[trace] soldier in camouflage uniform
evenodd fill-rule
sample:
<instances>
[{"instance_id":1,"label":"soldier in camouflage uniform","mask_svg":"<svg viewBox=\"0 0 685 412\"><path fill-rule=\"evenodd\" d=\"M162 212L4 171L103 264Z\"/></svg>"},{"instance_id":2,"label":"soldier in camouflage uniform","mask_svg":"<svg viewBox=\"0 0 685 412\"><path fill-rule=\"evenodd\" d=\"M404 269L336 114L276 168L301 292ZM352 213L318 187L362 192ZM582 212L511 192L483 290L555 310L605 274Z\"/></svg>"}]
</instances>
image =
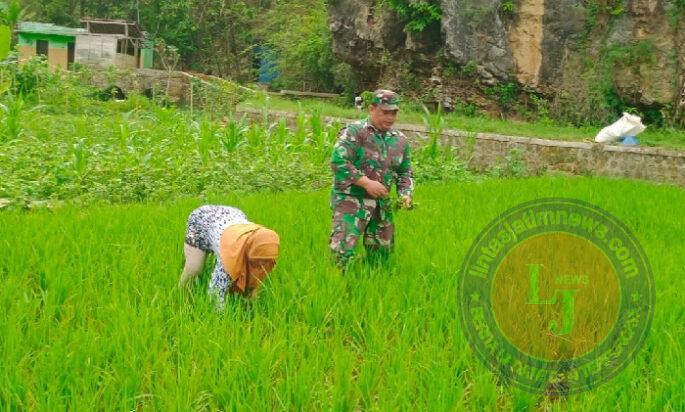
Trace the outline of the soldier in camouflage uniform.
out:
<instances>
[{"instance_id":1,"label":"soldier in camouflage uniform","mask_svg":"<svg viewBox=\"0 0 685 412\"><path fill-rule=\"evenodd\" d=\"M411 208L414 185L410 160L410 150L406 137L399 131L393 127L399 107L399 99L396 93L388 90L378 90L373 95L368 119L351 123L341 130L332 155L331 164L334 175L334 181L331 197L331 207L333 211L333 226L330 238L330 247L336 259L337 264L344 269L354 253L359 237L364 235L364 244L368 255L386 257L392 249L394 242L394 229L391 205L388 197L392 184L396 184L398 194L402 199L403 207Z\"/></svg>"}]
</instances>

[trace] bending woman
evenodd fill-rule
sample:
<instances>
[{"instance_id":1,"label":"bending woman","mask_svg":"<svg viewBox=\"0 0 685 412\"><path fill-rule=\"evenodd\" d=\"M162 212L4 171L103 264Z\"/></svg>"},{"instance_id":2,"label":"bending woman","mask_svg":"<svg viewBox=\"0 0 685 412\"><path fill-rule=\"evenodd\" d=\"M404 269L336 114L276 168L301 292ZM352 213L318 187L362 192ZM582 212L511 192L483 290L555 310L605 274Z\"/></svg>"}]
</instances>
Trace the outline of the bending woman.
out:
<instances>
[{"instance_id":1,"label":"bending woman","mask_svg":"<svg viewBox=\"0 0 685 412\"><path fill-rule=\"evenodd\" d=\"M216 263L209 285L209 293L216 301L219 308L223 308L227 291L247 296L254 296L263 279L273 270L279 252L280 240L275 232L262 226L250 222L241 210L229 206L205 205L196 209L190 214L187 225L184 245L185 265L179 281L179 286L184 286L193 278L202 272L207 253L215 253Z\"/></svg>"}]
</instances>

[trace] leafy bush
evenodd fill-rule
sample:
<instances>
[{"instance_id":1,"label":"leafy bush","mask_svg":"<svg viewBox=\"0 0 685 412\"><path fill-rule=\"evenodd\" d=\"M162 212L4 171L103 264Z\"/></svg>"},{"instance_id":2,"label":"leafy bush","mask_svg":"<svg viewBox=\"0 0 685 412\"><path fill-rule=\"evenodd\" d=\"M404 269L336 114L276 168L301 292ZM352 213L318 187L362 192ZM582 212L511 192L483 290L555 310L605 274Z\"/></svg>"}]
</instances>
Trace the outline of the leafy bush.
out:
<instances>
[{"instance_id":1,"label":"leafy bush","mask_svg":"<svg viewBox=\"0 0 685 412\"><path fill-rule=\"evenodd\" d=\"M396 12L405 23L405 30L412 32L421 32L433 24L440 21L442 14L439 0L382 0L384 4Z\"/></svg>"},{"instance_id":2,"label":"leafy bush","mask_svg":"<svg viewBox=\"0 0 685 412\"><path fill-rule=\"evenodd\" d=\"M508 109L512 108L518 96L519 90L519 84L515 81L511 80L504 83L493 86L489 86L486 90L486 94L496 98L498 102L503 108Z\"/></svg>"}]
</instances>

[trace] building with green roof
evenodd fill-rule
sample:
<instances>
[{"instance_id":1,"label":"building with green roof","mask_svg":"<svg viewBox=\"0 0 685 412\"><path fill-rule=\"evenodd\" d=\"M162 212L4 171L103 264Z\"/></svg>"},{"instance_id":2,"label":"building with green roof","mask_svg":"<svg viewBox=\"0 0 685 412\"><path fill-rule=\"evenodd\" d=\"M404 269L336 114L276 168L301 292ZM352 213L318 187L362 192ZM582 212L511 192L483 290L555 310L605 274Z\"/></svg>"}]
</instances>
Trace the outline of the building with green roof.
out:
<instances>
[{"instance_id":1,"label":"building with green roof","mask_svg":"<svg viewBox=\"0 0 685 412\"><path fill-rule=\"evenodd\" d=\"M60 67L66 69L69 63L73 63L75 58L75 45L77 33L78 34L87 30L59 26L47 23L20 22L17 27L17 43L20 61L25 61L36 55L41 55L46 56L50 67L55 68Z\"/></svg>"}]
</instances>

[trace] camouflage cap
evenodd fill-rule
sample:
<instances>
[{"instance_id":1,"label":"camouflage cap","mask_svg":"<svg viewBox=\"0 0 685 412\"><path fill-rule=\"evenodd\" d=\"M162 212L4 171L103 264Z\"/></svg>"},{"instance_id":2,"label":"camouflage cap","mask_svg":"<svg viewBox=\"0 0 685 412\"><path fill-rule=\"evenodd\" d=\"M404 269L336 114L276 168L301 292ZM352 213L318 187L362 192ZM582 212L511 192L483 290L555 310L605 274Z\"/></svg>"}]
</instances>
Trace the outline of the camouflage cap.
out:
<instances>
[{"instance_id":1,"label":"camouflage cap","mask_svg":"<svg viewBox=\"0 0 685 412\"><path fill-rule=\"evenodd\" d=\"M371 100L371 105L378 105L381 109L386 110L399 110L399 105L400 101L399 96L395 92L388 90L381 89L375 91L372 99Z\"/></svg>"}]
</instances>

